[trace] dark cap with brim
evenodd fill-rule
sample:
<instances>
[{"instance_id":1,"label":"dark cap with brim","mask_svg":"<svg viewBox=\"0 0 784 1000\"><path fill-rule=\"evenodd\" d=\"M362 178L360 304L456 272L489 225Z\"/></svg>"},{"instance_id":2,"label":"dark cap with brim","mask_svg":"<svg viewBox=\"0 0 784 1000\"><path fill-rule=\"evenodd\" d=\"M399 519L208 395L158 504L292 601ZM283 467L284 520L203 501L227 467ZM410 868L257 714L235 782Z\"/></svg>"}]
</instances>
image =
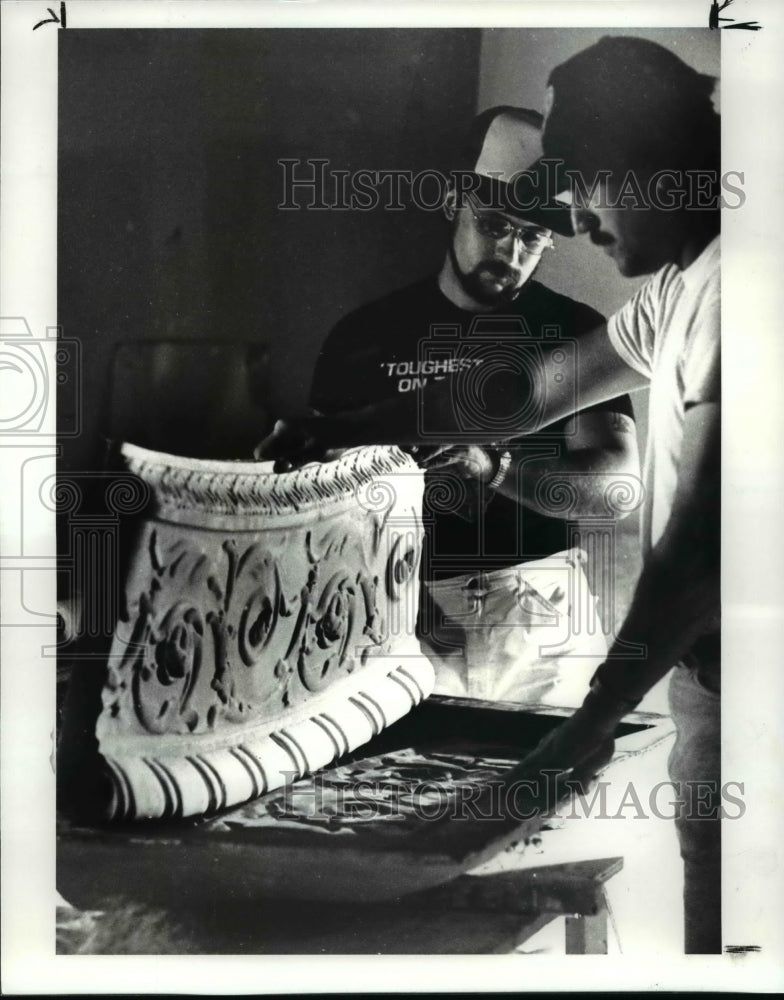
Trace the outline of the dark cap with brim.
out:
<instances>
[{"instance_id":1,"label":"dark cap with brim","mask_svg":"<svg viewBox=\"0 0 784 1000\"><path fill-rule=\"evenodd\" d=\"M548 84L542 142L545 156L563 161L564 168L589 174L601 169L631 169L657 163L662 156L674 159L665 165L675 167L679 151L696 149L695 135L704 137L704 145L713 142L719 124L711 99L716 79L690 67L669 49L641 37L608 36L553 69Z\"/></svg>"}]
</instances>

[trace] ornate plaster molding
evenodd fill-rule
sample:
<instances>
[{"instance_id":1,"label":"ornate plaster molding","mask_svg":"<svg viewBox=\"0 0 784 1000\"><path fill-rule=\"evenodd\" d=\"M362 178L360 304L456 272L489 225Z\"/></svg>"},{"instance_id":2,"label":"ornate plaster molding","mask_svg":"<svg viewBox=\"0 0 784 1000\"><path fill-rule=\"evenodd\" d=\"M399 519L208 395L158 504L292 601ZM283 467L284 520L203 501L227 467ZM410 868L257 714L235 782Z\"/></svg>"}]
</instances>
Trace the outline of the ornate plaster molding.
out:
<instances>
[{"instance_id":1,"label":"ornate plaster molding","mask_svg":"<svg viewBox=\"0 0 784 1000\"><path fill-rule=\"evenodd\" d=\"M280 517L320 511L327 505L356 503L364 512L388 511L398 501L397 492L405 490L405 477L420 478L420 470L409 456L394 447L370 447L351 449L336 461L310 464L290 473L274 474L271 463L234 462L194 459L157 453L131 444L123 444L121 454L128 471L140 480L140 490L152 492L152 509L168 518L183 521L224 516L242 518L244 522L253 517Z\"/></svg>"},{"instance_id":2,"label":"ornate plaster molding","mask_svg":"<svg viewBox=\"0 0 784 1000\"><path fill-rule=\"evenodd\" d=\"M420 514L424 476L412 460L396 448L358 448L333 461L278 476L259 465L183 459L124 444L121 453L125 467L151 495L145 512L133 520L133 542L121 595L121 609L102 677L99 714L93 725L103 779L98 815L111 820L194 816L238 804L325 765L367 741L430 694L434 674L415 637L422 535Z\"/></svg>"}]
</instances>

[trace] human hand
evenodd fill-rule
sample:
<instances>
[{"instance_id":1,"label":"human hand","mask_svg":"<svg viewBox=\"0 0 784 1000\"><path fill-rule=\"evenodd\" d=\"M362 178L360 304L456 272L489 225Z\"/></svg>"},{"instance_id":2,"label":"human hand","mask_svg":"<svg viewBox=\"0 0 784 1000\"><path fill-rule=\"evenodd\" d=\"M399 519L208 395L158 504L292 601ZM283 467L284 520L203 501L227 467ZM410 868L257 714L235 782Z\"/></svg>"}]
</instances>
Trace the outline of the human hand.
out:
<instances>
[{"instance_id":1,"label":"human hand","mask_svg":"<svg viewBox=\"0 0 784 1000\"><path fill-rule=\"evenodd\" d=\"M546 735L534 749L522 762L519 769L530 775L572 771L572 779L579 787L590 784L611 759L614 753L614 740L612 736L588 725L577 714Z\"/></svg>"},{"instance_id":2,"label":"human hand","mask_svg":"<svg viewBox=\"0 0 784 1000\"><path fill-rule=\"evenodd\" d=\"M586 698L582 706L566 721L548 733L520 764L518 770L529 775L571 771L571 781L579 788L586 789L599 773L610 761L614 753L614 732L624 713L624 709L603 700L591 692Z\"/></svg>"},{"instance_id":3,"label":"human hand","mask_svg":"<svg viewBox=\"0 0 784 1000\"><path fill-rule=\"evenodd\" d=\"M494 457L486 448L473 444L463 443L461 444L448 445L433 450L422 458L414 451L420 465L428 471L445 469L455 473L462 478L488 484L493 478L496 471L496 462Z\"/></svg>"},{"instance_id":4,"label":"human hand","mask_svg":"<svg viewBox=\"0 0 784 1000\"><path fill-rule=\"evenodd\" d=\"M257 446L253 455L259 460L273 460L276 464L276 471L287 471L313 461L321 461L342 449L367 445L396 445L401 447L422 442L418 430L416 410L411 401L402 396L366 405L357 409L341 411L327 415L314 412L277 422L272 433Z\"/></svg>"},{"instance_id":5,"label":"human hand","mask_svg":"<svg viewBox=\"0 0 784 1000\"><path fill-rule=\"evenodd\" d=\"M330 461L339 457L345 449L331 448L325 443L323 422L327 419L319 416L308 416L288 421L280 420L276 421L273 430L255 449L254 456L257 460L271 460L275 462L274 471L280 473L294 470L310 462L321 461Z\"/></svg>"}]
</instances>

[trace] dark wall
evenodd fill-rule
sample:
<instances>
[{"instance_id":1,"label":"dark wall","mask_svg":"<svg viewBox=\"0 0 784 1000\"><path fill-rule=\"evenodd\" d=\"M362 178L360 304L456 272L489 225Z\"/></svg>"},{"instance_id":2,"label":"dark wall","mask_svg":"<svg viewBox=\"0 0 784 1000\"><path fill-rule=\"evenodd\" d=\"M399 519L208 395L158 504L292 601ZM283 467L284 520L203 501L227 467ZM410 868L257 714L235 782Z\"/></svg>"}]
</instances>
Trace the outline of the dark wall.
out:
<instances>
[{"instance_id":1,"label":"dark wall","mask_svg":"<svg viewBox=\"0 0 784 1000\"><path fill-rule=\"evenodd\" d=\"M133 417L153 426L158 405L190 409L194 437L224 418L226 425L260 424L220 445L244 458L248 439L263 436L273 416L304 404L318 347L334 321L354 306L437 267L444 247L440 216L414 209L358 211L284 210L282 158L324 157L335 170L448 168L453 133L475 113L481 32L470 30L355 29L269 30L121 30L61 32L59 59L59 324L82 343L82 435L63 443L66 470L95 465L97 437ZM249 389L229 362L235 344L240 358L248 345L266 345L263 372ZM133 345L153 341L180 342L163 350ZM117 344L127 344L115 362Z\"/></svg>"}]
</instances>

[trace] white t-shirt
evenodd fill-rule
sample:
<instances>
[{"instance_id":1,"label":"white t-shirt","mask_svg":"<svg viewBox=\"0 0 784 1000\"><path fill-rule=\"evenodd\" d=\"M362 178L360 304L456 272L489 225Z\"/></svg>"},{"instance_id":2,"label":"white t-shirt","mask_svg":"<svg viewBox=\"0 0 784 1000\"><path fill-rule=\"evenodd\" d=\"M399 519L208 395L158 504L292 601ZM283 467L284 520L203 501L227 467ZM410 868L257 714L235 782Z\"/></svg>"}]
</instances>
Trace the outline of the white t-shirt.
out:
<instances>
[{"instance_id":1,"label":"white t-shirt","mask_svg":"<svg viewBox=\"0 0 784 1000\"><path fill-rule=\"evenodd\" d=\"M607 323L612 345L627 364L650 379L649 429L644 468L644 479L647 499L643 520L643 547L646 552L659 540L669 517L676 488L685 412L693 404L720 401L720 241L718 235L683 272L674 264L667 265L654 275Z\"/></svg>"}]
</instances>

